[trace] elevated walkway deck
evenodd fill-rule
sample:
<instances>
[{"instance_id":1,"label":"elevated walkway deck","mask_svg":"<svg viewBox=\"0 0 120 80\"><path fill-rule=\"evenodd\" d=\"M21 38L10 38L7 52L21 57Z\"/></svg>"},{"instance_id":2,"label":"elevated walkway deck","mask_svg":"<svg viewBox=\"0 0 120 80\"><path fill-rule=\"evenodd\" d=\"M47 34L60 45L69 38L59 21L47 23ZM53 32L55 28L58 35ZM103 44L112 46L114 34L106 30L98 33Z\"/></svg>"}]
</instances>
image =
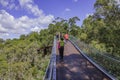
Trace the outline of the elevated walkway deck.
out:
<instances>
[{"instance_id":1,"label":"elevated walkway deck","mask_svg":"<svg viewBox=\"0 0 120 80\"><path fill-rule=\"evenodd\" d=\"M64 60L62 61L59 60L59 53L57 49L57 56L56 71L56 80L111 80L99 70L94 66L80 54L80 52L70 43L72 42L68 42L65 44L64 53Z\"/></svg>"}]
</instances>

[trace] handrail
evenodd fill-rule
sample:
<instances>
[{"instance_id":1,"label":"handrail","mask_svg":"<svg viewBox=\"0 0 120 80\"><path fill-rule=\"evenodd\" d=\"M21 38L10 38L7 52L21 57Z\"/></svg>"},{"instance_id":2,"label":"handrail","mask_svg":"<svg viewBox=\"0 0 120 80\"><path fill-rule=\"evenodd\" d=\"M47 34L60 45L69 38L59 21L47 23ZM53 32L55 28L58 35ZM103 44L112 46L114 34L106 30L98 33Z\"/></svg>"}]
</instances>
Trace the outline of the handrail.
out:
<instances>
[{"instance_id":1,"label":"handrail","mask_svg":"<svg viewBox=\"0 0 120 80\"><path fill-rule=\"evenodd\" d=\"M102 68L91 59L85 54L84 53L78 46L79 45L74 44L76 43L70 39L70 41L75 47L79 52L81 52L82 55L88 60L98 69L101 71L112 80L116 80L116 78L112 76L112 75L108 73Z\"/></svg>"},{"instance_id":2,"label":"handrail","mask_svg":"<svg viewBox=\"0 0 120 80\"><path fill-rule=\"evenodd\" d=\"M54 40L52 50L51 56L48 66L46 70L45 75L43 80L56 80L56 38L54 36Z\"/></svg>"}]
</instances>

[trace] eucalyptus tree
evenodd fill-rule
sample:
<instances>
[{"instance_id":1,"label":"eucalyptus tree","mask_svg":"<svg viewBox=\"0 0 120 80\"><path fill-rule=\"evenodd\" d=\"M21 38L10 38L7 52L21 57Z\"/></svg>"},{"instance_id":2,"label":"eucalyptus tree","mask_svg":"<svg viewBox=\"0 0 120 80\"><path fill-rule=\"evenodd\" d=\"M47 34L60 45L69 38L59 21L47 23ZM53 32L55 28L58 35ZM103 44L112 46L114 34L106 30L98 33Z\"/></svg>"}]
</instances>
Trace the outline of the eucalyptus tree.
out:
<instances>
[{"instance_id":1,"label":"eucalyptus tree","mask_svg":"<svg viewBox=\"0 0 120 80\"><path fill-rule=\"evenodd\" d=\"M106 33L100 36L105 40L101 40L102 43L103 41L106 45L108 53L109 52L113 54L114 56L114 54L117 55L120 53L120 48L119 50L120 46L119 48L120 42L119 43L120 37L119 38L120 33L120 25L119 27L120 23L120 14L119 16L120 12L120 7L118 3L117 4L116 0L97 0L94 6L95 6L96 13L95 14L95 18L97 19L99 18L104 20L104 23L107 25L102 29L100 30L102 30Z\"/></svg>"},{"instance_id":2,"label":"eucalyptus tree","mask_svg":"<svg viewBox=\"0 0 120 80\"><path fill-rule=\"evenodd\" d=\"M76 16L74 17L73 17L68 20L68 26L69 24L68 29L69 27L68 31L69 29L69 34L72 34L73 36L77 36L79 31L78 29L80 28L80 27L76 25L76 22L81 20Z\"/></svg>"}]
</instances>

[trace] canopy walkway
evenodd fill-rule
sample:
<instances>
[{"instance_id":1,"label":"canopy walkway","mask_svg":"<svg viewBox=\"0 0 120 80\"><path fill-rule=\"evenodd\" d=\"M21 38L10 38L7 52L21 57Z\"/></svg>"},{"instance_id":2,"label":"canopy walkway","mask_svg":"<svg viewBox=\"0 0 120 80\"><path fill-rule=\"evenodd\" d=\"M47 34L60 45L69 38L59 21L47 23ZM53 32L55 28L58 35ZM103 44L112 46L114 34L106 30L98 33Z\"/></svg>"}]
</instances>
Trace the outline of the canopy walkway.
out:
<instances>
[{"instance_id":1,"label":"canopy walkway","mask_svg":"<svg viewBox=\"0 0 120 80\"><path fill-rule=\"evenodd\" d=\"M69 42L68 43L67 42L65 46L64 57L64 61L60 62L59 60L59 56L57 51L57 80L111 80L101 72L87 60L83 57L77 49Z\"/></svg>"},{"instance_id":2,"label":"canopy walkway","mask_svg":"<svg viewBox=\"0 0 120 80\"><path fill-rule=\"evenodd\" d=\"M48 68L47 67L46 73L44 79L45 80L116 80L115 78L108 73L102 68L83 53L78 46L79 45L76 45L74 41L71 41L71 40L66 43L64 49L64 58L62 62L59 58L59 53L57 49L57 41L55 38L54 43L54 45L53 45L51 57Z\"/></svg>"}]
</instances>

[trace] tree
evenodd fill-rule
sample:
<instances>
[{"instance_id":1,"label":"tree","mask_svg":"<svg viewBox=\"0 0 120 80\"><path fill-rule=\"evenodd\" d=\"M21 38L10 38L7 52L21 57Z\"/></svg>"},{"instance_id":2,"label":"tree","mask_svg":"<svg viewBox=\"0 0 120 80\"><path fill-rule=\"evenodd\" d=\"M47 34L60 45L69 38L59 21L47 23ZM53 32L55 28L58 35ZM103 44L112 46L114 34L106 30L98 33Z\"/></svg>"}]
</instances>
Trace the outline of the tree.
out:
<instances>
[{"instance_id":1,"label":"tree","mask_svg":"<svg viewBox=\"0 0 120 80\"><path fill-rule=\"evenodd\" d=\"M5 42L1 37L0 39L0 43L4 43Z\"/></svg>"},{"instance_id":2,"label":"tree","mask_svg":"<svg viewBox=\"0 0 120 80\"><path fill-rule=\"evenodd\" d=\"M104 22L106 25L107 26L100 30L105 31L106 34L101 36L101 38L105 39L104 43L106 44L107 50L109 52L113 54L114 55L116 53L120 52L119 48L120 42L118 42L120 39L120 37L118 37L120 34L120 25L119 27L120 23L120 17L119 13L120 15L120 10L119 6L116 2L115 0L97 0L95 4L95 7L96 11L95 16L97 15L99 16L94 18L96 19L100 18L104 20ZM103 41L103 40L100 39L100 41L104 42Z\"/></svg>"}]
</instances>

